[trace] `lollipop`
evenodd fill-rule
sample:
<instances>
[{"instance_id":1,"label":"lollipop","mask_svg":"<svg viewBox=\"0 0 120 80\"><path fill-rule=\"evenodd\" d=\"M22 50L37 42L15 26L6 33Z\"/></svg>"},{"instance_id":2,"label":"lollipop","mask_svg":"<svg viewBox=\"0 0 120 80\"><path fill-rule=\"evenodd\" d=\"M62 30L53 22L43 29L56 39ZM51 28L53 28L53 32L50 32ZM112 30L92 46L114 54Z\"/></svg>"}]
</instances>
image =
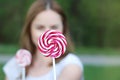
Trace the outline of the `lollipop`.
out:
<instances>
[{"instance_id":1,"label":"lollipop","mask_svg":"<svg viewBox=\"0 0 120 80\"><path fill-rule=\"evenodd\" d=\"M31 57L32 59L30 52L24 49L21 49L17 51L16 56L16 60L18 64L22 67L27 67L25 66L30 65L31 61Z\"/></svg>"},{"instance_id":2,"label":"lollipop","mask_svg":"<svg viewBox=\"0 0 120 80\"><path fill-rule=\"evenodd\" d=\"M65 53L66 49L67 42L63 34L60 32L53 30L49 30L47 31L41 35L38 41L38 47L40 51L44 56L48 57L52 57L53 59L53 66L54 76L54 80L56 80L56 75L55 62L55 58L58 58Z\"/></svg>"},{"instance_id":3,"label":"lollipop","mask_svg":"<svg viewBox=\"0 0 120 80\"><path fill-rule=\"evenodd\" d=\"M67 42L63 34L60 32L53 30L49 30L47 31L41 35L38 41L38 47L40 51L43 55L47 57L51 57L58 58L65 53L66 49Z\"/></svg>"},{"instance_id":4,"label":"lollipop","mask_svg":"<svg viewBox=\"0 0 120 80\"><path fill-rule=\"evenodd\" d=\"M22 80L25 80L25 75L26 71L25 73L25 67L31 64L31 61L32 57L30 52L24 49L21 49L17 51L16 56L16 60L20 67L21 65L22 69Z\"/></svg>"}]
</instances>

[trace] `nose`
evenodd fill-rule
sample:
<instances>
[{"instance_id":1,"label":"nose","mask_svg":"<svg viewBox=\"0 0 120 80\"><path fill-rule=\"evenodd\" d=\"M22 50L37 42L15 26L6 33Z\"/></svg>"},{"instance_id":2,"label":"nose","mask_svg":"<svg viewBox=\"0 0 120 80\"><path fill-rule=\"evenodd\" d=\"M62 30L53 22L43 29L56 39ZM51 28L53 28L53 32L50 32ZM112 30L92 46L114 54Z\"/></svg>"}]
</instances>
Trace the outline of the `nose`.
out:
<instances>
[{"instance_id":1,"label":"nose","mask_svg":"<svg viewBox=\"0 0 120 80\"><path fill-rule=\"evenodd\" d=\"M48 26L45 28L45 31L50 30L52 29Z\"/></svg>"}]
</instances>

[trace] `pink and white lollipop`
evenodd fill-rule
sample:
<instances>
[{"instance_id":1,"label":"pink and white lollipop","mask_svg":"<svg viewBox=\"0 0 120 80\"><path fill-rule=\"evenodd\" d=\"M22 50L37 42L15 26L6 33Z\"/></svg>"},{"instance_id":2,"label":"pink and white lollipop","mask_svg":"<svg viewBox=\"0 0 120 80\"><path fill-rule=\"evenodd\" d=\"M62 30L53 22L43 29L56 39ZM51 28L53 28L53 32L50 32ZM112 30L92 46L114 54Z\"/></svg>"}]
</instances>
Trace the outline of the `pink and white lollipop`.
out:
<instances>
[{"instance_id":1,"label":"pink and white lollipop","mask_svg":"<svg viewBox=\"0 0 120 80\"><path fill-rule=\"evenodd\" d=\"M66 49L67 42L66 39L62 33L54 30L49 30L47 31L41 35L38 41L38 47L40 51L44 56L48 57L52 57L53 59L53 66L54 76L54 80L56 80L56 75L55 62L55 58L58 58L65 53Z\"/></svg>"},{"instance_id":2,"label":"pink and white lollipop","mask_svg":"<svg viewBox=\"0 0 120 80\"><path fill-rule=\"evenodd\" d=\"M58 58L65 53L66 49L67 42L66 39L62 33L54 30L49 30L47 31L41 35L38 41L38 47L40 51L44 56L49 57L50 56L51 57Z\"/></svg>"},{"instance_id":3,"label":"pink and white lollipop","mask_svg":"<svg viewBox=\"0 0 120 80\"><path fill-rule=\"evenodd\" d=\"M28 50L22 49L21 49L17 51L16 56L16 60L18 64L22 67L25 67L31 64L31 60L32 58L31 54Z\"/></svg>"},{"instance_id":4,"label":"pink and white lollipop","mask_svg":"<svg viewBox=\"0 0 120 80\"><path fill-rule=\"evenodd\" d=\"M22 80L25 80L25 76L26 70L25 72L25 67L31 64L31 60L32 58L31 54L28 50L24 49L21 49L17 51L16 56L16 60L20 67L21 65L22 69Z\"/></svg>"}]
</instances>

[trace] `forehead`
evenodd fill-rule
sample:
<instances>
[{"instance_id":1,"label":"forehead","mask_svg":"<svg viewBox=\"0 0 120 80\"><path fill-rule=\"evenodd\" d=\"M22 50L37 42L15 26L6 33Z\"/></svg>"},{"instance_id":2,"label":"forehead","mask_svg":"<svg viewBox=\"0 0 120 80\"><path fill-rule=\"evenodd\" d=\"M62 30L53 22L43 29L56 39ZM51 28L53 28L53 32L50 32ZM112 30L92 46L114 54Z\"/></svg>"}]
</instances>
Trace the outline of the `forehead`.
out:
<instances>
[{"instance_id":1,"label":"forehead","mask_svg":"<svg viewBox=\"0 0 120 80\"><path fill-rule=\"evenodd\" d=\"M41 12L37 15L33 21L33 23L37 23L46 24L55 24L63 22L62 21L61 17L58 13L54 11L49 9L50 10L45 10Z\"/></svg>"}]
</instances>

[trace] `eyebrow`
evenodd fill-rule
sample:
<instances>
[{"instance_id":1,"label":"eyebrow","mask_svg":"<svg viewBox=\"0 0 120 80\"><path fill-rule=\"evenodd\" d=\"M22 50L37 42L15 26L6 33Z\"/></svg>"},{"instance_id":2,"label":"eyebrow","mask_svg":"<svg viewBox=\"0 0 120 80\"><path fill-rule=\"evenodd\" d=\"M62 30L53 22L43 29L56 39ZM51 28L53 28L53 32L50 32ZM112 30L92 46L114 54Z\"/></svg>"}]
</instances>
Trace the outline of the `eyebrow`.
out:
<instances>
[{"instance_id":1,"label":"eyebrow","mask_svg":"<svg viewBox=\"0 0 120 80\"><path fill-rule=\"evenodd\" d=\"M45 26L41 24L40 24L36 24L36 26ZM53 25L49 25L52 26L58 26L58 24L51 24Z\"/></svg>"},{"instance_id":2,"label":"eyebrow","mask_svg":"<svg viewBox=\"0 0 120 80\"><path fill-rule=\"evenodd\" d=\"M58 26L58 24L52 24L54 25L49 25L52 26Z\"/></svg>"}]
</instances>

